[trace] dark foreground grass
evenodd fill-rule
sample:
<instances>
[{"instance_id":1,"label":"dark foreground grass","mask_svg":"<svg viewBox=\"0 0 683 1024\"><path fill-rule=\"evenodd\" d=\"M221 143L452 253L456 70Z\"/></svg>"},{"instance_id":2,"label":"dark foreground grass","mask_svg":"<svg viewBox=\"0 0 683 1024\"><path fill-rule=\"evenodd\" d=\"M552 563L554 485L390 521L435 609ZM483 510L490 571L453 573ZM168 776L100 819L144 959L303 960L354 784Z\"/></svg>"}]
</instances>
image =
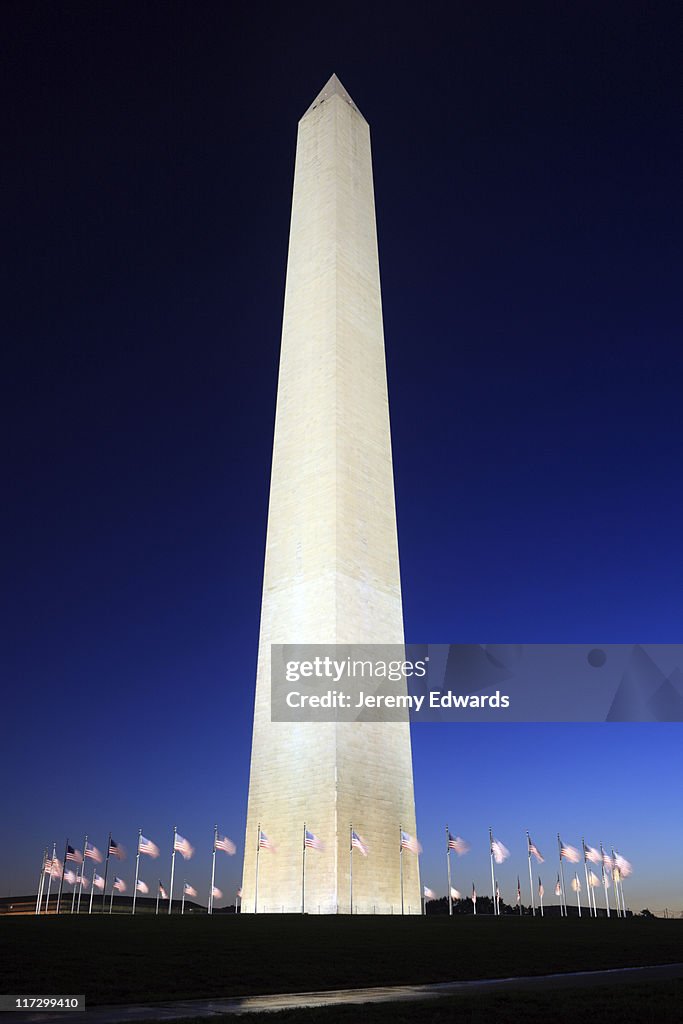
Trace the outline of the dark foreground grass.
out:
<instances>
[{"instance_id":1,"label":"dark foreground grass","mask_svg":"<svg viewBox=\"0 0 683 1024\"><path fill-rule=\"evenodd\" d=\"M257 994L524 975L677 962L683 960L683 923L678 921L631 919L450 918L252 916L174 917L113 916L67 917L0 917L0 993L84 993L89 1004L148 1002L189 998Z\"/></svg>"},{"instance_id":2,"label":"dark foreground grass","mask_svg":"<svg viewBox=\"0 0 683 1024\"><path fill-rule=\"evenodd\" d=\"M462 995L421 1002L376 1004L280 1011L275 1018L272 1014L249 1015L247 1024L355 1024L361 1015L364 1024L469 1024L573 1024L590 1021L602 1024L679 1024L683 1018L683 980L648 984L629 983L621 987L596 987L589 990L559 989L551 993L527 991L490 995ZM204 1018L182 1021L175 1024L207 1024ZM221 1017L225 1024L234 1018Z\"/></svg>"}]
</instances>

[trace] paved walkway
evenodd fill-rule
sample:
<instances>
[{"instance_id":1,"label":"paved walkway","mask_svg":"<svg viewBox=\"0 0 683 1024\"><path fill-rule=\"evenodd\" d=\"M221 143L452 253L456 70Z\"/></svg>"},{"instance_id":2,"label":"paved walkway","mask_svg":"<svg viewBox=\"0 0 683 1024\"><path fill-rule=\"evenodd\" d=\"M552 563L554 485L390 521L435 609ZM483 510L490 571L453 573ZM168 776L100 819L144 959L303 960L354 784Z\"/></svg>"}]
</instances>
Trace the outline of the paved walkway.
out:
<instances>
[{"instance_id":1,"label":"paved walkway","mask_svg":"<svg viewBox=\"0 0 683 1024\"><path fill-rule=\"evenodd\" d=\"M45 1024L50 1021L58 1021L62 1024L117 1024L147 1021L163 1022L195 1017L206 1018L224 1015L236 1015L290 1009L398 1001L417 1001L464 993L568 987L583 987L666 980L683 977L683 963L525 977L450 982L434 984L384 987L179 1001L165 1003L95 1007L85 1012L9 1013L4 1019L20 1019L26 1024Z\"/></svg>"}]
</instances>

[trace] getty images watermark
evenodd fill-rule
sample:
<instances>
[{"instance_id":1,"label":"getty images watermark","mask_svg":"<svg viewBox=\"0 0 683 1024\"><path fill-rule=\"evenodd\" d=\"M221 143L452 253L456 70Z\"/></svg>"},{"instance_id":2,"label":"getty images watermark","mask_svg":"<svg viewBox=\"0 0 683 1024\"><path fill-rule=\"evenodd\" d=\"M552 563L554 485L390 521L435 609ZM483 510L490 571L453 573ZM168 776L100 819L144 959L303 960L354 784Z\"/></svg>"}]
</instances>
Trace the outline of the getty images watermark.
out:
<instances>
[{"instance_id":1,"label":"getty images watermark","mask_svg":"<svg viewBox=\"0 0 683 1024\"><path fill-rule=\"evenodd\" d=\"M683 676L683 645L500 644L410 645L271 645L271 718L279 722L478 721L683 721L683 691L679 681Z\"/></svg>"}]
</instances>

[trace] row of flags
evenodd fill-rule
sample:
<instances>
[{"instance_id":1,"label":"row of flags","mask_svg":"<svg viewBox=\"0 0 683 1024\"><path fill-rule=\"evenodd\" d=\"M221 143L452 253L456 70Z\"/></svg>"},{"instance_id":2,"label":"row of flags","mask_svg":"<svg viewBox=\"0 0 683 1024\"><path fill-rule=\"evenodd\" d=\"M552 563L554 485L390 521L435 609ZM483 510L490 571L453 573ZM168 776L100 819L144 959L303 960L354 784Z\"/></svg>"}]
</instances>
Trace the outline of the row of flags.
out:
<instances>
[{"instance_id":1,"label":"row of flags","mask_svg":"<svg viewBox=\"0 0 683 1024\"><path fill-rule=\"evenodd\" d=\"M92 913L95 891L102 892L102 911L105 906L109 859L124 860L126 855L124 847L109 834L106 856L85 836L82 851L73 847L67 838L63 860L58 857L55 843L50 857L44 850L36 904L36 915L41 913L45 896L44 910L47 914L52 882L59 882L56 913L60 913L64 884L72 886L71 912L80 913L81 901L84 891L90 890L88 913ZM172 844L170 884L167 890L160 879L157 887L156 910L158 915L160 900L168 900L168 914L172 910L176 853L180 854L185 861L189 861L195 853L192 843L174 827ZM135 913L137 895L149 895L150 889L139 873L141 855L156 860L160 855L160 847L139 829L137 843L135 877L133 888L132 913ZM208 904L209 913L213 912L213 900L222 898L223 893L215 884L215 860L217 850L234 856L237 846L226 836L219 833L215 825L212 848L212 868ZM127 883L115 874L111 882L109 910L111 914L114 892L122 894L127 891ZM185 897L198 897L198 892L190 882L183 880L181 906L181 913L185 913ZM94 862L90 878L86 873L86 860ZM69 863L77 865L77 870L65 867ZM104 863L104 874L99 873L98 866Z\"/></svg>"},{"instance_id":2,"label":"row of flags","mask_svg":"<svg viewBox=\"0 0 683 1024\"><path fill-rule=\"evenodd\" d=\"M597 917L597 907L593 890L600 886L604 887L606 914L610 915L609 889L611 876L614 884L617 916L626 915L626 909L623 894L623 879L632 874L632 866L625 858L613 850L611 854L606 853L601 844L599 850L586 844L582 838L584 864L590 862L601 865L601 878L586 867L586 883L590 913ZM559 870L554 894L561 899L561 910L563 917L568 915L564 877L564 862L579 863L583 857L576 848L563 842L558 833ZM446 842L449 913L453 913L453 900L462 898L461 893L452 886L450 854L464 855L471 849L470 844L459 835L454 836L446 825ZM489 841L495 914L500 914L500 886L495 874L495 865L501 865L511 856L508 848L489 831ZM402 856L405 851L418 855L423 851L419 840L399 827L399 838L401 897L401 913L404 913ZM305 852L310 849L323 850L324 845L321 840L304 825L302 887L302 913L305 909ZM527 845L532 912L535 917L536 910L535 889L532 876L531 858L542 864L545 859L527 831ZM258 912L258 856L261 850L277 852L276 846L258 823L256 877L254 913ZM350 854L357 848L365 857L369 854L368 845L350 825ZM570 887L577 895L578 912L581 917L581 881L576 871ZM539 875L538 885L539 913L543 915L544 886ZM424 885L422 894L424 902L437 898L434 891ZM522 914L522 892L520 879L518 875L516 901ZM351 856L350 864L351 908L353 913L353 861ZM474 882L471 896L475 915L477 896Z\"/></svg>"},{"instance_id":3,"label":"row of flags","mask_svg":"<svg viewBox=\"0 0 683 1024\"><path fill-rule=\"evenodd\" d=\"M125 857L125 849L109 834L106 857L85 835L82 853L66 842L63 862L57 857L55 845L51 857L44 853L35 914L40 913L47 878L46 911L52 881L59 881L57 908L59 914L64 882L73 887L71 911L80 912L82 892L90 888L90 913L95 890L102 891L102 906L104 910L109 860L113 857L121 862ZM560 899L562 916L567 916L567 890L564 873L564 863L578 864L583 860L589 914L597 916L595 889L603 887L607 917L611 909L608 889L613 885L616 914L626 915L622 881L632 873L632 865L617 852L590 846L582 838L582 853L572 845L563 842L558 832L559 870L554 894ZM160 879L157 891L157 914L160 899L168 900L168 914L172 909L176 853L188 862L195 853L192 843L174 827L171 858L170 884L168 894ZM138 835L132 909L134 915L137 894L149 895L149 887L139 876L140 856L158 859L161 849L139 829ZM446 825L447 885L449 912L453 913L453 900L463 898L452 884L451 869L451 853L462 856L470 851L470 844L459 835L454 836ZM500 914L500 889L494 868L510 858L510 850L489 830L489 842L494 911ZM212 914L214 900L222 898L222 891L215 886L215 862L217 850L234 856L237 846L226 836L220 836L215 825L212 849L212 868L207 911ZM302 840L302 912L305 912L306 853L310 850L324 852L324 841L304 824ZM403 887L403 853L407 852L419 856L423 849L417 838L399 826L398 833L400 862L401 912L404 912ZM349 829L350 879L350 906L353 913L353 854L356 850L365 858L370 852L368 845L352 824ZM258 907L258 876L260 851L276 853L278 848L259 824L257 833L255 893L254 912ZM532 913L536 913L535 888L532 875L532 857L540 865L545 859L527 831L527 847ZM582 910L581 899L582 883L576 870L569 886L576 895L579 917ZM115 892L126 893L126 882L115 874L111 886L110 913ZM186 896L197 897L197 891L188 881L183 880L181 910L183 914ZM538 885L539 913L543 914L544 887L539 875ZM437 898L429 886L423 886L423 901ZM522 892L519 875L517 881L517 903L522 913ZM85 872L85 860L94 861L92 877L88 878ZM471 896L475 915L477 895L473 882ZM588 867L589 863L600 867L600 877ZM80 871L65 868L68 862L80 866ZM98 873L96 865L105 863L104 876Z\"/></svg>"},{"instance_id":4,"label":"row of flags","mask_svg":"<svg viewBox=\"0 0 683 1024\"><path fill-rule=\"evenodd\" d=\"M554 894L560 899L562 917L568 915L564 869L564 863L578 864L583 860L589 912L593 917L598 915L595 890L602 886L604 890L606 915L610 916L611 910L609 897L610 875L614 887L616 916L626 916L626 907L623 892L623 880L631 874L633 869L629 861L613 849L610 855L600 843L600 848L589 846L582 837L582 853L570 844L564 843L558 833L559 870ZM500 915L500 888L494 866L503 864L510 856L510 852L504 844L493 835L493 831L489 828L492 890L494 894L494 913ZM454 837L446 825L446 845L449 913L453 913L453 899L461 899L461 894L451 885L451 850L461 855L470 849L469 844L459 837ZM532 857L540 865L545 859L527 831L527 848L532 915L536 914L535 889L532 874ZM578 916L582 915L581 892L583 887L577 870L569 885L577 897ZM543 915L544 886L539 875L538 885L539 913ZM516 901L522 914L522 893L520 879L518 875ZM601 874L600 878L588 867L589 863L600 865ZM422 894L425 900L433 898L431 891L427 886ZM472 891L473 908L476 915L476 890L473 882Z\"/></svg>"}]
</instances>

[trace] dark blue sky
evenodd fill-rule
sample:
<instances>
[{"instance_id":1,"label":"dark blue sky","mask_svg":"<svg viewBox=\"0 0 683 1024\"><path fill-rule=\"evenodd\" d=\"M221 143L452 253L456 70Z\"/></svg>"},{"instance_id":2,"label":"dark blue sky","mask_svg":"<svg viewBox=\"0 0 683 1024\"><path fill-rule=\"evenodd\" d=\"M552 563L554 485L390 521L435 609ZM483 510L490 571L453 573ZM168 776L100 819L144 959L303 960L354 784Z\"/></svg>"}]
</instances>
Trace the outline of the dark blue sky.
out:
<instances>
[{"instance_id":1,"label":"dark blue sky","mask_svg":"<svg viewBox=\"0 0 683 1024\"><path fill-rule=\"evenodd\" d=\"M4 500L2 506L3 842L0 846L0 893L32 889L44 844L89 831L101 846L109 829L132 848L138 824L167 847L174 821L199 849L187 876L206 887L213 820L242 845L275 392L297 120L334 70L371 124L407 638L437 642L681 642L681 526L680 160L674 4L455 4L417 8L405 22L394 7L306 12L224 4L19 4L4 7L3 138L7 144L3 321ZM490 820L516 856L503 877L504 895L512 898L527 826L547 850L559 828L569 841L614 842L636 863L633 901L683 909L680 872L657 867L649 846L683 840L683 826L670 801L683 769L679 726L421 726L413 732L424 882L443 892L443 821L477 844L462 868L486 892L486 834ZM238 885L239 857L220 866L226 893Z\"/></svg>"}]
</instances>

